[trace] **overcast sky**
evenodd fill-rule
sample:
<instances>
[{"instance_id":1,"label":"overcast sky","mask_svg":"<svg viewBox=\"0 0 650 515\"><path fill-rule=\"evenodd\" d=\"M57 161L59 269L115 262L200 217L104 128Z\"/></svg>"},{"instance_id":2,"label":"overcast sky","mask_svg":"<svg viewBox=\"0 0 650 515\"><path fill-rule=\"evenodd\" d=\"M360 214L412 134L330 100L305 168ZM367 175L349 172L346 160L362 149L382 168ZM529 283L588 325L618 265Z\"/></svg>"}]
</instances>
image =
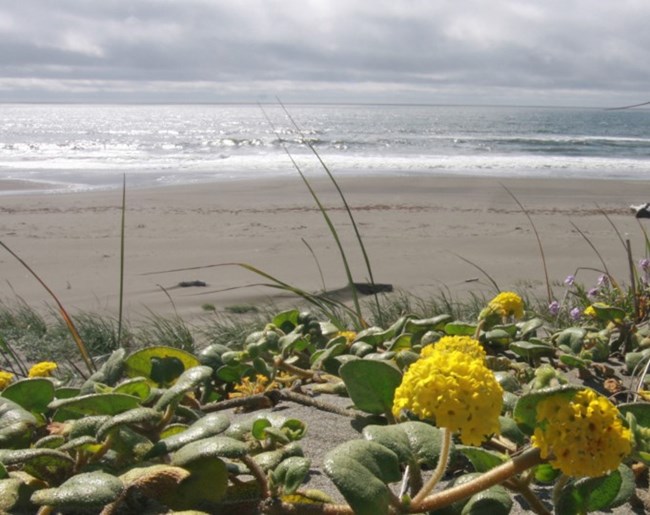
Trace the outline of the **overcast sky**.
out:
<instances>
[{"instance_id":1,"label":"overcast sky","mask_svg":"<svg viewBox=\"0 0 650 515\"><path fill-rule=\"evenodd\" d=\"M5 0L0 5L0 101L211 102L246 102L273 101L277 95L285 102L348 102L445 103L602 106L632 104L650 100L650 0L157 0Z\"/></svg>"}]
</instances>

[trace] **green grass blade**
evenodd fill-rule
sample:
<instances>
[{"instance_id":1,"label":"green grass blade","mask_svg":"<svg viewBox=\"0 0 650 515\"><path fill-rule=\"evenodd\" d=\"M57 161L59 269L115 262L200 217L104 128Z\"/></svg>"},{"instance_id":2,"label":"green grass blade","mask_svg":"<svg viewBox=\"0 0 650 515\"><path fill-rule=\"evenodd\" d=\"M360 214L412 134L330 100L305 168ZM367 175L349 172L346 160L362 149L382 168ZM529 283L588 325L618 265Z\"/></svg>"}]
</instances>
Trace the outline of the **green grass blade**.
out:
<instances>
[{"instance_id":1,"label":"green grass blade","mask_svg":"<svg viewBox=\"0 0 650 515\"><path fill-rule=\"evenodd\" d=\"M514 194L504 184L500 184L516 203L520 208L527 218L532 228L536 238L542 262L547 292L547 298L549 305L553 300L553 294L551 286L542 242L536 227L528 211Z\"/></svg>"},{"instance_id":2,"label":"green grass blade","mask_svg":"<svg viewBox=\"0 0 650 515\"><path fill-rule=\"evenodd\" d=\"M120 249L120 261L119 284L119 296L118 319L117 342L120 343L122 339L123 313L124 288L125 254L125 224L126 202L126 176L124 173L123 180L121 213Z\"/></svg>"},{"instance_id":3,"label":"green grass blade","mask_svg":"<svg viewBox=\"0 0 650 515\"><path fill-rule=\"evenodd\" d=\"M347 257L337 231L326 209L323 205L310 183L293 157L284 143L282 147L300 176L318 207L334 239L342 259L344 268L348 282L350 288L353 296L353 301L356 311L356 315L360 322L363 320L360 303ZM271 126L274 132L277 132L271 120L267 115L265 110L260 106L264 115Z\"/></svg>"},{"instance_id":4,"label":"green grass blade","mask_svg":"<svg viewBox=\"0 0 650 515\"><path fill-rule=\"evenodd\" d=\"M85 345L78 332L71 318L58 298L54 293L47 285L29 265L6 245L4 242L0 241L0 245L11 254L14 258L18 260L21 264L44 288L50 295L58 306L59 311L67 326L88 369L91 374L96 370L96 368L87 350Z\"/></svg>"},{"instance_id":5,"label":"green grass blade","mask_svg":"<svg viewBox=\"0 0 650 515\"><path fill-rule=\"evenodd\" d=\"M278 101L286 115L300 135L302 140L308 147L315 156L335 187L344 206L350 220L365 263L371 285L374 287L375 283L370 261L362 238L351 209L342 190L331 171L318 152L315 148L303 134L299 126L279 98ZM379 306L379 300L376 291L374 295L375 302L377 307Z\"/></svg>"}]
</instances>

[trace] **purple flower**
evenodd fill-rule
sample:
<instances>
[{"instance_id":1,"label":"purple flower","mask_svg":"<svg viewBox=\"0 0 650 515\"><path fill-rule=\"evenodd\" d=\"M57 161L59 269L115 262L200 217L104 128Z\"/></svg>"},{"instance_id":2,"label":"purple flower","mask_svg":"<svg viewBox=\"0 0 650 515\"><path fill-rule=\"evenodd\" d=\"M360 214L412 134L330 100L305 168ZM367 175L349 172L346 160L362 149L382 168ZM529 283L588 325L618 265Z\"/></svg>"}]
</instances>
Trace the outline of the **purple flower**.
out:
<instances>
[{"instance_id":1,"label":"purple flower","mask_svg":"<svg viewBox=\"0 0 650 515\"><path fill-rule=\"evenodd\" d=\"M587 296L591 298L594 298L598 296L599 292L598 288L592 288L587 292Z\"/></svg>"},{"instance_id":2,"label":"purple flower","mask_svg":"<svg viewBox=\"0 0 650 515\"><path fill-rule=\"evenodd\" d=\"M564 281L564 284L568 286L572 286L574 283L575 279L575 275L570 274L570 275L567 276Z\"/></svg>"},{"instance_id":3,"label":"purple flower","mask_svg":"<svg viewBox=\"0 0 650 515\"><path fill-rule=\"evenodd\" d=\"M573 321L576 321L580 319L582 313L580 308L576 307L570 310L570 316Z\"/></svg>"},{"instance_id":4,"label":"purple flower","mask_svg":"<svg viewBox=\"0 0 650 515\"><path fill-rule=\"evenodd\" d=\"M598 283L597 281L598 286L605 286L605 287L609 285L609 278L607 275L603 274L598 279Z\"/></svg>"},{"instance_id":5,"label":"purple flower","mask_svg":"<svg viewBox=\"0 0 650 515\"><path fill-rule=\"evenodd\" d=\"M559 313L560 309L560 304L558 301L554 300L549 304L548 308L551 315L555 316Z\"/></svg>"},{"instance_id":6,"label":"purple flower","mask_svg":"<svg viewBox=\"0 0 650 515\"><path fill-rule=\"evenodd\" d=\"M639 261L639 266L644 272L648 272L650 269L650 259L646 258L644 258Z\"/></svg>"}]
</instances>

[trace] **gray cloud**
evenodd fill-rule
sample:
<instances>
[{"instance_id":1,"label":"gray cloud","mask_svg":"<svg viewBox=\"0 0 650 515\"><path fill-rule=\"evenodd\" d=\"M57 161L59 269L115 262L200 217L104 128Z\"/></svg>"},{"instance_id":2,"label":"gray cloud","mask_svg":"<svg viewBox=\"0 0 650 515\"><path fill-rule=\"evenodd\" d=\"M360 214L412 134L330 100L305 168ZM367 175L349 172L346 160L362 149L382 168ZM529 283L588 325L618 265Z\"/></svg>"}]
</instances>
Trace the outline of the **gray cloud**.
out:
<instances>
[{"instance_id":1,"label":"gray cloud","mask_svg":"<svg viewBox=\"0 0 650 515\"><path fill-rule=\"evenodd\" d=\"M611 104L648 100L650 32L645 25L650 16L650 4L644 0L548 0L541 2L530 0L401 0L245 0L137 0L102 2L78 0L24 0L0 5L0 101L93 100L104 101L254 101L280 95L287 101L371 101L500 103Z\"/></svg>"}]
</instances>

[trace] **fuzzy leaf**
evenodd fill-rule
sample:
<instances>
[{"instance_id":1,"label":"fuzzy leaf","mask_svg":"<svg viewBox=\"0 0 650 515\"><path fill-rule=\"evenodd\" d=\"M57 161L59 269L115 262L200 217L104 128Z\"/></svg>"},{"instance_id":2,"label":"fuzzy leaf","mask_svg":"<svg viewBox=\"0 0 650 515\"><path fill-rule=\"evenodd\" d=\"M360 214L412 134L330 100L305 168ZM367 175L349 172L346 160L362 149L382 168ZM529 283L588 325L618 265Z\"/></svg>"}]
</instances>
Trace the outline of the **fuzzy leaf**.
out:
<instances>
[{"instance_id":1,"label":"fuzzy leaf","mask_svg":"<svg viewBox=\"0 0 650 515\"><path fill-rule=\"evenodd\" d=\"M2 397L12 400L30 412L40 413L44 413L47 409L48 404L54 399L54 386L53 382L45 378L34 378L17 381L9 385L2 393Z\"/></svg>"},{"instance_id":2,"label":"fuzzy leaf","mask_svg":"<svg viewBox=\"0 0 650 515\"><path fill-rule=\"evenodd\" d=\"M122 413L111 418L98 429L96 436L97 440L102 440L112 431L123 425L141 424L152 425L159 423L162 418L162 414L158 411L151 408L140 407Z\"/></svg>"},{"instance_id":3,"label":"fuzzy leaf","mask_svg":"<svg viewBox=\"0 0 650 515\"><path fill-rule=\"evenodd\" d=\"M146 458L156 457L171 452L173 452L194 441L211 437L221 433L229 427L230 423L229 419L226 415L218 413L210 413L200 419L183 431L162 439L158 441L147 455Z\"/></svg>"},{"instance_id":4,"label":"fuzzy leaf","mask_svg":"<svg viewBox=\"0 0 650 515\"><path fill-rule=\"evenodd\" d=\"M504 487L497 485L473 495L465 505L462 510L461 515L483 515L487 514L494 515L505 515L509 514L513 506L513 502L510 496Z\"/></svg>"},{"instance_id":5,"label":"fuzzy leaf","mask_svg":"<svg viewBox=\"0 0 650 515\"><path fill-rule=\"evenodd\" d=\"M457 446L457 450L462 454L470 461L476 472L483 473L505 462L508 458L503 454L478 447L468 446Z\"/></svg>"},{"instance_id":6,"label":"fuzzy leaf","mask_svg":"<svg viewBox=\"0 0 650 515\"><path fill-rule=\"evenodd\" d=\"M180 400L185 394L201 385L210 378L213 372L211 368L205 366L199 365L185 371L178 379L173 386L167 389L156 403L154 408L160 410L164 410L167 406Z\"/></svg>"},{"instance_id":7,"label":"fuzzy leaf","mask_svg":"<svg viewBox=\"0 0 650 515\"><path fill-rule=\"evenodd\" d=\"M351 399L357 408L365 412L375 414L389 413L392 408L396 388L401 384L402 374L395 366L383 361L361 359L347 362L340 367L339 371Z\"/></svg>"},{"instance_id":8,"label":"fuzzy leaf","mask_svg":"<svg viewBox=\"0 0 650 515\"><path fill-rule=\"evenodd\" d=\"M543 344L532 343L527 341L516 341L509 344L509 349L517 354L527 360L535 360L544 357L553 357L556 351L553 347Z\"/></svg>"},{"instance_id":9,"label":"fuzzy leaf","mask_svg":"<svg viewBox=\"0 0 650 515\"><path fill-rule=\"evenodd\" d=\"M376 442L392 450L398 457L400 463L406 464L415 459L421 464L434 468L438 461L442 440L442 433L440 429L419 421L410 421L398 424L386 426L370 425L363 428L363 435L367 440ZM453 443L451 452L453 455L454 449Z\"/></svg>"},{"instance_id":10,"label":"fuzzy leaf","mask_svg":"<svg viewBox=\"0 0 650 515\"><path fill-rule=\"evenodd\" d=\"M337 487L357 515L384 515L389 513L389 493L387 483L397 481L401 478L401 474L397 457L391 450L375 442L359 440L352 440L339 446L327 454L324 461L324 470Z\"/></svg>"},{"instance_id":11,"label":"fuzzy leaf","mask_svg":"<svg viewBox=\"0 0 650 515\"><path fill-rule=\"evenodd\" d=\"M625 403L617 406L620 413L625 417L628 413L632 413L634 416L638 425L648 428L650 428L650 403L644 402L636 402L634 403Z\"/></svg>"},{"instance_id":12,"label":"fuzzy leaf","mask_svg":"<svg viewBox=\"0 0 650 515\"><path fill-rule=\"evenodd\" d=\"M0 447L8 447L20 440L32 430L37 424L37 420L33 414L26 410L16 403L6 398L0 397Z\"/></svg>"},{"instance_id":13,"label":"fuzzy leaf","mask_svg":"<svg viewBox=\"0 0 650 515\"><path fill-rule=\"evenodd\" d=\"M116 499L122 491L123 485L119 478L102 472L90 472L75 475L56 488L49 488L36 491L31 498L32 503L39 505L47 505L62 509L97 508L102 507Z\"/></svg>"},{"instance_id":14,"label":"fuzzy leaf","mask_svg":"<svg viewBox=\"0 0 650 515\"><path fill-rule=\"evenodd\" d=\"M634 476L627 466L621 465L618 469L605 476L593 478L572 479L561 489L555 499L555 510L557 515L576 515L593 511L605 510L623 503L634 493Z\"/></svg>"},{"instance_id":15,"label":"fuzzy leaf","mask_svg":"<svg viewBox=\"0 0 650 515\"><path fill-rule=\"evenodd\" d=\"M126 358L125 363L126 367L125 372L127 376L132 377L142 376L147 378L158 385L164 386L174 383L177 378L185 371L189 369L200 365L199 361L196 357L189 353L177 348L162 346L148 347L141 350L137 351Z\"/></svg>"},{"instance_id":16,"label":"fuzzy leaf","mask_svg":"<svg viewBox=\"0 0 650 515\"><path fill-rule=\"evenodd\" d=\"M103 394L92 394L84 395L67 399L58 399L51 402L48 407L53 410L64 409L66 412L76 414L78 417L90 415L108 415L113 416L128 410L139 407L140 399L129 395L114 393L107 393Z\"/></svg>"},{"instance_id":17,"label":"fuzzy leaf","mask_svg":"<svg viewBox=\"0 0 650 515\"><path fill-rule=\"evenodd\" d=\"M311 462L306 458L298 456L294 456L284 460L275 468L271 474L272 482L276 485L281 485L283 494L287 495L292 494L298 489L303 482L309 470Z\"/></svg>"},{"instance_id":18,"label":"fuzzy leaf","mask_svg":"<svg viewBox=\"0 0 650 515\"><path fill-rule=\"evenodd\" d=\"M234 459L239 459L247 453L247 446L242 442L229 437L219 436L215 436L199 440L193 441L179 449L172 457L171 464L177 466L185 467L195 461L206 458L211 458L222 457Z\"/></svg>"}]
</instances>

